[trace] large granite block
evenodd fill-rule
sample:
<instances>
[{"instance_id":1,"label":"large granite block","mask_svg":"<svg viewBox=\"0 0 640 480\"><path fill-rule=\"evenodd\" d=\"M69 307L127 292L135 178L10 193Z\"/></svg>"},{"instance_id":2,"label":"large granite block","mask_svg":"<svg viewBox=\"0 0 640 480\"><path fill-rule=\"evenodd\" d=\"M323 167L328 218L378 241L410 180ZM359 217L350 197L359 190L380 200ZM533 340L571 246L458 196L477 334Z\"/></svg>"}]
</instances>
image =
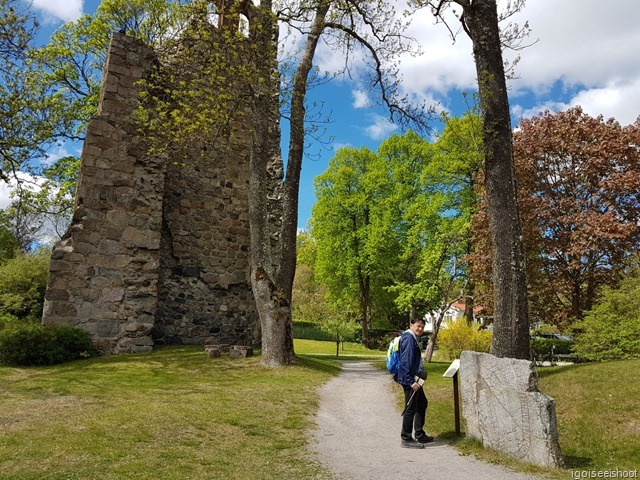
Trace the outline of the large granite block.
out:
<instances>
[{"instance_id":1,"label":"large granite block","mask_svg":"<svg viewBox=\"0 0 640 480\"><path fill-rule=\"evenodd\" d=\"M537 375L530 361L496 357L488 354L464 351L461 356L460 376L463 411L467 435L481 441L484 446L503 452L523 461L543 466L561 467L563 461L559 445L556 419L555 400L539 392L537 384Z\"/></svg>"}]
</instances>

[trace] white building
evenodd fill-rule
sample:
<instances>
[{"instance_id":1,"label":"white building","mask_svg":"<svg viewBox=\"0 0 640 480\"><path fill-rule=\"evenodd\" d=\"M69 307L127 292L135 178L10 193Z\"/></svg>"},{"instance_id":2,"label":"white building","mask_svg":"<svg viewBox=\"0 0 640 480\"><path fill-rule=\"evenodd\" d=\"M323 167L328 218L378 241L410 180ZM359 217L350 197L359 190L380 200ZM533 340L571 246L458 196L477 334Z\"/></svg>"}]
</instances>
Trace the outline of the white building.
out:
<instances>
[{"instance_id":1,"label":"white building","mask_svg":"<svg viewBox=\"0 0 640 480\"><path fill-rule=\"evenodd\" d=\"M465 308L464 302L456 301L450 305L448 309L445 312L440 328L447 328L447 324L464 316ZM434 323L436 322L439 315L439 311L427 312L424 317L425 321L425 327L424 331L427 333L432 333ZM474 322L479 323L483 323L482 313L485 309L481 306L473 306L473 312Z\"/></svg>"}]
</instances>

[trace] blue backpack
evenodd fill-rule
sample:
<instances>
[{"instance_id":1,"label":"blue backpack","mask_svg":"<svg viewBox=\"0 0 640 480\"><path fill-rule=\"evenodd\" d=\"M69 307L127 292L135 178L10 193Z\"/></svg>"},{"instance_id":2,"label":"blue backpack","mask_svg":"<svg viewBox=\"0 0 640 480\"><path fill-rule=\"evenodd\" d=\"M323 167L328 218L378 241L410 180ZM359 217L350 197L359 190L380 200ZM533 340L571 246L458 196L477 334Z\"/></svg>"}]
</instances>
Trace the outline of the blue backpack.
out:
<instances>
[{"instance_id":1,"label":"blue backpack","mask_svg":"<svg viewBox=\"0 0 640 480\"><path fill-rule=\"evenodd\" d=\"M400 336L396 336L390 343L387 352L386 360L386 364L388 371L392 374L396 374L398 371L400 361L399 360L399 350Z\"/></svg>"}]
</instances>

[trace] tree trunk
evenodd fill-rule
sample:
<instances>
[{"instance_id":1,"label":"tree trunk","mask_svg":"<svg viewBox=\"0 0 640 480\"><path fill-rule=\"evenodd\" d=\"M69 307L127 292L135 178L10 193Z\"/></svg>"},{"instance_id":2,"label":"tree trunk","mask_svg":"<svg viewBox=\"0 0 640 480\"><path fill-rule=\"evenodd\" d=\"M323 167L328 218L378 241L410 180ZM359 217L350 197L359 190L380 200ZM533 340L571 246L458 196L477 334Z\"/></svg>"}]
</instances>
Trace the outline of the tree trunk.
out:
<instances>
[{"instance_id":1,"label":"tree trunk","mask_svg":"<svg viewBox=\"0 0 640 480\"><path fill-rule=\"evenodd\" d=\"M467 325L472 326L475 321L473 310L474 308L474 297L471 295L464 295L465 306L464 317L466 321Z\"/></svg>"},{"instance_id":2,"label":"tree trunk","mask_svg":"<svg viewBox=\"0 0 640 480\"><path fill-rule=\"evenodd\" d=\"M359 292L359 301L362 330L362 344L368 347L369 343L370 308L370 276L362 273L362 270L359 266L358 270Z\"/></svg>"},{"instance_id":3,"label":"tree trunk","mask_svg":"<svg viewBox=\"0 0 640 480\"><path fill-rule=\"evenodd\" d=\"M262 0L255 10L256 14L250 23L250 33L256 53L255 61L262 80L254 85L253 120L253 142L250 166L249 210L251 235L251 280L262 332L262 364L269 366L289 365L295 357L293 345L291 299L296 261L297 214L300 176L304 145L305 98L307 89L307 82L318 40L324 26L329 2L320 3L300 61L294 82L290 125L291 133L286 175L284 186L279 178L282 162L280 147L279 108L279 86L277 48L278 34L277 21L272 12L272 2ZM273 210L269 208L282 189L281 206L282 221L273 218Z\"/></svg>"},{"instance_id":4,"label":"tree trunk","mask_svg":"<svg viewBox=\"0 0 640 480\"><path fill-rule=\"evenodd\" d=\"M425 363L429 363L431 360L434 353L438 335L444 316L446 310L440 310L438 314L437 320L433 324L433 332L429 338L425 352L423 358Z\"/></svg>"},{"instance_id":5,"label":"tree trunk","mask_svg":"<svg viewBox=\"0 0 640 480\"><path fill-rule=\"evenodd\" d=\"M582 310L582 295L581 278L573 278L572 281L571 304L571 318L580 318Z\"/></svg>"},{"instance_id":6,"label":"tree trunk","mask_svg":"<svg viewBox=\"0 0 640 480\"><path fill-rule=\"evenodd\" d=\"M464 8L463 20L465 28L472 41L478 80L480 102L482 111L485 164L485 182L493 256L492 262L495 305L493 338L490 352L498 357L529 358L529 328L525 263L519 214L517 202L513 155L512 134L498 23L496 0L475 0L471 2L458 1Z\"/></svg>"},{"instance_id":7,"label":"tree trunk","mask_svg":"<svg viewBox=\"0 0 640 480\"><path fill-rule=\"evenodd\" d=\"M277 64L277 23L271 11L271 1L264 1L256 10L256 14L250 32L257 54L255 58L256 65L264 81L256 84L254 90L253 113L253 142L250 163L250 183L249 200L251 267L251 282L260 322L262 337L262 364L270 366L279 366L291 363L294 357L293 347L291 310L290 301L276 282L280 262L279 245L272 243L269 216L268 199L276 183L270 174L269 167L281 162L278 95L279 87Z\"/></svg>"}]
</instances>

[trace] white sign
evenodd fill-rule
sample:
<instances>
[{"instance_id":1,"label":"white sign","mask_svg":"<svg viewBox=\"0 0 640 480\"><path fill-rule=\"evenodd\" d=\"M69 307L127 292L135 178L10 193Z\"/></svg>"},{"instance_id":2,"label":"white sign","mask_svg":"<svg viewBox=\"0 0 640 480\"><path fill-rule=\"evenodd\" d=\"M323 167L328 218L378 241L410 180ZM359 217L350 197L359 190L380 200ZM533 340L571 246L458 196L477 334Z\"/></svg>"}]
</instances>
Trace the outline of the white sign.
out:
<instances>
[{"instance_id":1,"label":"white sign","mask_svg":"<svg viewBox=\"0 0 640 480\"><path fill-rule=\"evenodd\" d=\"M448 368L443 375L443 377L450 378L454 377L454 375L458 372L460 365L460 359L455 359Z\"/></svg>"}]
</instances>

